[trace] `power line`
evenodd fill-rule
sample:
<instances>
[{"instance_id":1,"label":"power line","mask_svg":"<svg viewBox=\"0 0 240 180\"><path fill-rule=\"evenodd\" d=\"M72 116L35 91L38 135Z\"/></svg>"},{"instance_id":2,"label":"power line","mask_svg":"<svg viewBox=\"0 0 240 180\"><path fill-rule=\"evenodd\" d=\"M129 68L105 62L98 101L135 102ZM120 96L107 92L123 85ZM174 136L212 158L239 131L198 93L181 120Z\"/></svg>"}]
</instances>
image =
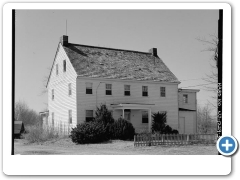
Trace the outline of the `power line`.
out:
<instances>
[{"instance_id":1,"label":"power line","mask_svg":"<svg viewBox=\"0 0 240 180\"><path fill-rule=\"evenodd\" d=\"M213 84L217 84L215 83L210 83L208 84L201 84L192 86L180 87L178 88L183 88L194 87L208 85Z\"/></svg>"}]
</instances>

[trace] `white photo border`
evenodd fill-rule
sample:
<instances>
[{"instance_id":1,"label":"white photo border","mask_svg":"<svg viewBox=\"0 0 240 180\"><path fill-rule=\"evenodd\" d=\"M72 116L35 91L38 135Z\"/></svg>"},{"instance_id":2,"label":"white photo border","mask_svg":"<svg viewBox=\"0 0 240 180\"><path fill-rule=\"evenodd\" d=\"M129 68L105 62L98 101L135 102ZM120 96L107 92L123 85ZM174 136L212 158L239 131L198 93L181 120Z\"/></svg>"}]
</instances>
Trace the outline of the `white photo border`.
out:
<instances>
[{"instance_id":1,"label":"white photo border","mask_svg":"<svg viewBox=\"0 0 240 180\"><path fill-rule=\"evenodd\" d=\"M112 155L56 155L52 156L46 155L36 156L32 155L16 156L11 155L11 144L12 94L11 90L12 86L12 29L12 9L89 9L153 9L203 9L223 9L223 72L223 98L222 127L222 135L231 135L231 6L226 3L8 3L3 6L3 96L3 172L7 175L228 175L231 171L231 157L226 157L219 155L164 155Z\"/></svg>"}]
</instances>

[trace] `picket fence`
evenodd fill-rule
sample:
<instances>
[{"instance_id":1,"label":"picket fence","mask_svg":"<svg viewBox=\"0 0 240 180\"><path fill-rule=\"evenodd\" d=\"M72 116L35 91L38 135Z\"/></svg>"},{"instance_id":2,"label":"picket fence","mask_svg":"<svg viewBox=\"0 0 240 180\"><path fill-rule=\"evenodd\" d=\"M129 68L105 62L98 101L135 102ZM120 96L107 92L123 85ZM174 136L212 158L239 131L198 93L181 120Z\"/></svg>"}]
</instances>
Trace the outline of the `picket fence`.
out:
<instances>
[{"instance_id":1,"label":"picket fence","mask_svg":"<svg viewBox=\"0 0 240 180\"><path fill-rule=\"evenodd\" d=\"M217 139L217 135L215 134L139 134L134 136L134 146L147 146L166 145L182 145L198 143L215 143Z\"/></svg>"},{"instance_id":2,"label":"picket fence","mask_svg":"<svg viewBox=\"0 0 240 180\"><path fill-rule=\"evenodd\" d=\"M74 125L67 123L63 122L59 121L61 122L56 122L53 124L43 124L43 128L47 130L54 131L56 133L57 133L62 136L66 136L70 135L70 133L75 126L76 125Z\"/></svg>"}]
</instances>

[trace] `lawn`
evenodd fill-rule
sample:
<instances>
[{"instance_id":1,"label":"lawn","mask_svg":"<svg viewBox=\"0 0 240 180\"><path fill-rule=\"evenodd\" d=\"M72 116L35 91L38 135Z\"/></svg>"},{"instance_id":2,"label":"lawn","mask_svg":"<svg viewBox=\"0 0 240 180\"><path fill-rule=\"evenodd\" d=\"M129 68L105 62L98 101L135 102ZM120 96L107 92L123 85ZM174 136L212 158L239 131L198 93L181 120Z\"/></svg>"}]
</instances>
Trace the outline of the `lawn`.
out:
<instances>
[{"instance_id":1,"label":"lawn","mask_svg":"<svg viewBox=\"0 0 240 180\"><path fill-rule=\"evenodd\" d=\"M15 154L28 155L217 155L217 151L216 146L212 144L210 145L205 145L201 144L195 145L172 145L144 147L133 147L133 141L123 141L117 140L111 141L104 143L95 144L77 145L72 142L70 138L61 138L57 139L37 144L38 143L29 143L24 139L18 139L14 140L14 150Z\"/></svg>"}]
</instances>

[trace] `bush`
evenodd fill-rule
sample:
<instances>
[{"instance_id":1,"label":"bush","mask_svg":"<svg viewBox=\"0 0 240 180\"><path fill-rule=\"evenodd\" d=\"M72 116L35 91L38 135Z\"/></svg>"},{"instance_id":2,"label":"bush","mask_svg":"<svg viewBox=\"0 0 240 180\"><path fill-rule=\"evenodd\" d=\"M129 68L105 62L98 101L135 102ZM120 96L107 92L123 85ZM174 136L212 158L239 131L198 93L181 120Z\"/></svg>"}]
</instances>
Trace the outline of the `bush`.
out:
<instances>
[{"instance_id":1,"label":"bush","mask_svg":"<svg viewBox=\"0 0 240 180\"><path fill-rule=\"evenodd\" d=\"M153 133L168 134L178 134L178 131L174 129L173 129L168 125L166 123L167 116L166 113L162 113L156 112L158 113L155 113L151 116L153 117L152 128L151 128Z\"/></svg>"},{"instance_id":2,"label":"bush","mask_svg":"<svg viewBox=\"0 0 240 180\"><path fill-rule=\"evenodd\" d=\"M27 126L26 129L26 133L23 135L25 139L29 141L31 143L38 142L42 142L56 138L60 137L59 136L57 131L55 131L55 129L51 127L42 128L42 126L38 125L35 125L31 126Z\"/></svg>"},{"instance_id":3,"label":"bush","mask_svg":"<svg viewBox=\"0 0 240 180\"><path fill-rule=\"evenodd\" d=\"M135 134L135 130L132 124L128 121L121 118L119 119L113 123L110 127L110 134L112 139L128 140L132 140L133 139Z\"/></svg>"},{"instance_id":4,"label":"bush","mask_svg":"<svg viewBox=\"0 0 240 180\"><path fill-rule=\"evenodd\" d=\"M74 143L79 144L97 143L109 140L109 136L108 138L106 131L106 128L103 123L97 122L98 121L94 121L90 122L86 122L78 125L74 128L73 128L71 132L70 137Z\"/></svg>"},{"instance_id":5,"label":"bush","mask_svg":"<svg viewBox=\"0 0 240 180\"><path fill-rule=\"evenodd\" d=\"M114 123L114 120L112 116L112 113L108 110L106 105L104 104L103 103L100 107L100 109L98 106L95 114L95 121L97 121L104 124L106 127L109 123L110 124Z\"/></svg>"}]
</instances>

